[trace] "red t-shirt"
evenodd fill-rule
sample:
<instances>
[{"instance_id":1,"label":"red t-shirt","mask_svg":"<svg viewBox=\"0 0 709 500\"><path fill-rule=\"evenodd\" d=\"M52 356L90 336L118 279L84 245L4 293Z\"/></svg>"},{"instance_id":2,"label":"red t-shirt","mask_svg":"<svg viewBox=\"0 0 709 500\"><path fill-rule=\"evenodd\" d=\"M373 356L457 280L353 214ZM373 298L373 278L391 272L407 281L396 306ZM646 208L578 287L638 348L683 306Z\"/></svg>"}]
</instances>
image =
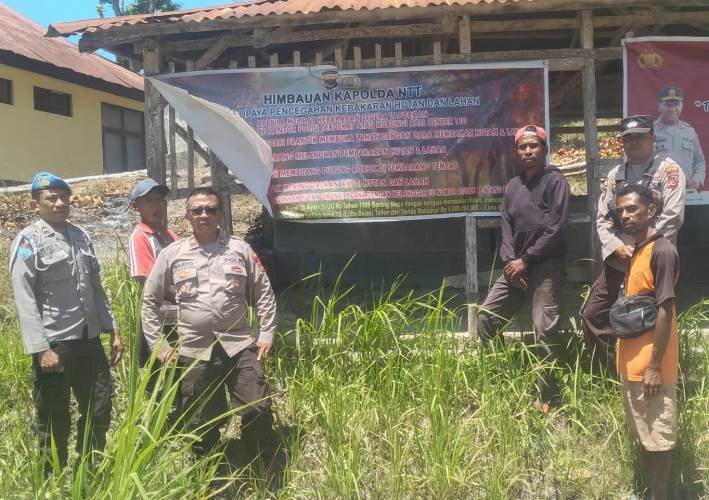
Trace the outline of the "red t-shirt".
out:
<instances>
[{"instance_id":1,"label":"red t-shirt","mask_svg":"<svg viewBox=\"0 0 709 500\"><path fill-rule=\"evenodd\" d=\"M163 232L158 232L143 222L139 222L129 238L128 246L131 272L132 278L147 278L160 251L167 246L178 239L177 235L168 228Z\"/></svg>"}]
</instances>

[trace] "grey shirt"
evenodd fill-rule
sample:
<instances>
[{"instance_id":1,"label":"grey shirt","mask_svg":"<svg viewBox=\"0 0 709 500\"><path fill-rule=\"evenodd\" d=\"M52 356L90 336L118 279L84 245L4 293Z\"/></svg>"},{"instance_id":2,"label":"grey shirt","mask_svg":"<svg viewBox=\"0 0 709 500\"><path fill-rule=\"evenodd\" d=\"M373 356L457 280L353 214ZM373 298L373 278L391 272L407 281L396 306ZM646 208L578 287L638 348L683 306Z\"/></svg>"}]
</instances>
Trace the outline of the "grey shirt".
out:
<instances>
[{"instance_id":1,"label":"grey shirt","mask_svg":"<svg viewBox=\"0 0 709 500\"><path fill-rule=\"evenodd\" d=\"M166 347L162 342L162 324L159 311L167 288L174 286L178 312L177 330L180 338L179 355L205 360L210 358L213 344L218 340L229 356L233 356L254 342L248 321L247 298L252 302L260 322L258 341L272 343L276 325L276 302L268 277L256 254L247 243L235 237L227 238L220 237L210 245L203 246L193 236L175 242L161 251L145 284L142 309L144 335L153 350L161 350Z\"/></svg>"},{"instance_id":2,"label":"grey shirt","mask_svg":"<svg viewBox=\"0 0 709 500\"><path fill-rule=\"evenodd\" d=\"M687 122L679 121L677 125L668 126L659 119L654 122L655 146L655 151L671 156L682 168L687 178L697 181L701 186L704 182L706 173L706 161L696 131Z\"/></svg>"},{"instance_id":3,"label":"grey shirt","mask_svg":"<svg viewBox=\"0 0 709 500\"><path fill-rule=\"evenodd\" d=\"M20 231L11 246L9 268L25 351L29 354L42 352L50 348L49 342L80 339L86 326L89 338L97 337L101 332L114 330L115 324L106 295L100 280L100 267L91 242L86 232L77 226L67 223L65 232L59 231L41 219Z\"/></svg>"}]
</instances>

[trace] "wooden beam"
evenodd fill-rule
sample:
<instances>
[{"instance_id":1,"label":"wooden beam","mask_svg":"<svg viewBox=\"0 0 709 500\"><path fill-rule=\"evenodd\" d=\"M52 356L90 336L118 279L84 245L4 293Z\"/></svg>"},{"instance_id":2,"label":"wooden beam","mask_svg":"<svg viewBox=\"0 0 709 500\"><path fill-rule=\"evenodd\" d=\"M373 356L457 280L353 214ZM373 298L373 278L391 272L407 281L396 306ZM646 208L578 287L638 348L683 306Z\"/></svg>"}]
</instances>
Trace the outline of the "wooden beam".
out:
<instances>
[{"instance_id":1,"label":"wooden beam","mask_svg":"<svg viewBox=\"0 0 709 500\"><path fill-rule=\"evenodd\" d=\"M190 140L192 139L193 148L196 153L203 159L205 163L209 163L209 152L204 149L194 138L194 134L189 126L186 131L179 123L175 123L175 130L177 135L187 142L189 148ZM189 149L188 150L189 155Z\"/></svg>"},{"instance_id":2,"label":"wooden beam","mask_svg":"<svg viewBox=\"0 0 709 500\"><path fill-rule=\"evenodd\" d=\"M471 53L471 27L470 16L464 15L466 16L462 16L459 22L459 52L462 54L467 54Z\"/></svg>"},{"instance_id":3,"label":"wooden beam","mask_svg":"<svg viewBox=\"0 0 709 500\"><path fill-rule=\"evenodd\" d=\"M276 16L261 16L207 20L189 23L183 22L128 24L106 29L83 33L79 43L80 51L84 52L136 42L149 37L226 30L291 26L323 25L333 23L366 23L370 25L378 22L436 18L446 12L455 15L484 16L494 14L502 14L565 11L575 11L586 8L613 8L618 6L618 0L547 0L543 2L483 2L461 6L439 6L367 10L326 11L304 14L284 14ZM628 8L632 7L665 6L668 0L623 0L623 7ZM706 7L706 0L678 0L673 5L679 7ZM50 35L54 35L63 27L57 24L57 29L49 28ZM687 22L674 20L670 22L662 21L663 24L680 23ZM615 25L623 24L628 21L624 21Z\"/></svg>"},{"instance_id":4,"label":"wooden beam","mask_svg":"<svg viewBox=\"0 0 709 500\"><path fill-rule=\"evenodd\" d=\"M194 71L194 65L195 67L194 60L186 60L185 63L185 71L189 72Z\"/></svg>"},{"instance_id":5,"label":"wooden beam","mask_svg":"<svg viewBox=\"0 0 709 500\"><path fill-rule=\"evenodd\" d=\"M338 68L343 68L344 64L344 57L343 50L340 46L334 50L335 63Z\"/></svg>"},{"instance_id":6,"label":"wooden beam","mask_svg":"<svg viewBox=\"0 0 709 500\"><path fill-rule=\"evenodd\" d=\"M248 56L248 67L251 68L255 68L256 66L256 60L255 56L251 55L252 56Z\"/></svg>"},{"instance_id":7,"label":"wooden beam","mask_svg":"<svg viewBox=\"0 0 709 500\"><path fill-rule=\"evenodd\" d=\"M301 64L301 52L299 51L293 51L293 66L296 67L300 66Z\"/></svg>"},{"instance_id":8,"label":"wooden beam","mask_svg":"<svg viewBox=\"0 0 709 500\"><path fill-rule=\"evenodd\" d=\"M586 56L582 76L584 120L587 179L587 194L588 212L591 216L595 215L598 198L600 194L599 178L597 170L600 159L597 126L597 113L595 67L595 59ZM592 10L584 10L581 14L581 44L583 49L591 52L594 48L594 32ZM591 255L595 263L599 253L599 249L595 226L592 224L590 245ZM598 270L598 265L594 266Z\"/></svg>"},{"instance_id":9,"label":"wooden beam","mask_svg":"<svg viewBox=\"0 0 709 500\"><path fill-rule=\"evenodd\" d=\"M453 64L475 62L549 59L551 71L577 71L582 69L586 55L596 60L617 60L622 58L622 51L620 47L609 47L587 51L583 49L549 49L470 53L472 54L442 54L442 64ZM380 62L376 58L372 59L362 59L362 68L393 67L397 65L395 57L383 57ZM404 66L427 65L434 64L433 55L403 57L401 63ZM352 69L352 62L348 60L345 69Z\"/></svg>"},{"instance_id":10,"label":"wooden beam","mask_svg":"<svg viewBox=\"0 0 709 500\"><path fill-rule=\"evenodd\" d=\"M144 81L144 106L146 166L148 176L160 183L164 184L166 180L165 163L165 153L164 109L166 104L164 99L146 77ZM145 76L152 76L160 73L162 63L159 43L155 39L150 39L143 45L143 63Z\"/></svg>"},{"instance_id":11,"label":"wooden beam","mask_svg":"<svg viewBox=\"0 0 709 500\"><path fill-rule=\"evenodd\" d=\"M382 67L382 45L376 42L375 47L375 67L378 68Z\"/></svg>"},{"instance_id":12,"label":"wooden beam","mask_svg":"<svg viewBox=\"0 0 709 500\"><path fill-rule=\"evenodd\" d=\"M269 60L270 67L275 68L279 66L278 52L275 52L271 54L270 53Z\"/></svg>"},{"instance_id":13,"label":"wooden beam","mask_svg":"<svg viewBox=\"0 0 709 500\"><path fill-rule=\"evenodd\" d=\"M195 62L195 66L196 70L203 70L221 56L226 49L230 46L232 36L231 32L223 35L199 58Z\"/></svg>"},{"instance_id":14,"label":"wooden beam","mask_svg":"<svg viewBox=\"0 0 709 500\"><path fill-rule=\"evenodd\" d=\"M402 64L403 56L402 43L400 42L396 42L395 45L395 57L394 55L395 62L395 66L401 66Z\"/></svg>"}]
</instances>

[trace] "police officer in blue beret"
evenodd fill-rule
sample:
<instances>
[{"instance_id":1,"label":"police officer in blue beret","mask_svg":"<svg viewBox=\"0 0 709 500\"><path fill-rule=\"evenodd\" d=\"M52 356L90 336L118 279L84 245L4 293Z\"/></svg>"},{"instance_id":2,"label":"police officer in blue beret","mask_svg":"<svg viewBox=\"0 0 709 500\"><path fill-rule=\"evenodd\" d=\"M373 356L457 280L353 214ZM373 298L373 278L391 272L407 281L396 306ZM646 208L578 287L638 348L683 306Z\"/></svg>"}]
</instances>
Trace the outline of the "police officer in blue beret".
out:
<instances>
[{"instance_id":1,"label":"police officer in blue beret","mask_svg":"<svg viewBox=\"0 0 709 500\"><path fill-rule=\"evenodd\" d=\"M122 345L108 301L100 280L100 269L92 243L83 229L69 222L71 187L63 180L50 172L40 172L34 177L31 188L32 207L40 218L19 233L11 246L9 267L25 352L32 356L32 377L39 443L46 459L45 474L53 471L51 448L53 442L56 447L61 467L66 466L71 423L70 410L70 392L74 393L80 415L77 427L77 451L81 454L84 450L103 449L110 421L113 384L108 361L100 341L100 333L111 333L112 363L117 363L121 357Z\"/></svg>"},{"instance_id":2,"label":"police officer in blue beret","mask_svg":"<svg viewBox=\"0 0 709 500\"><path fill-rule=\"evenodd\" d=\"M655 144L655 151L669 156L681 166L687 178L687 189L701 191L705 182L706 168L706 162L697 133L693 127L679 118L683 110L684 92L682 88L674 86L669 86L661 89L658 96L658 103L659 117L654 121Z\"/></svg>"}]
</instances>

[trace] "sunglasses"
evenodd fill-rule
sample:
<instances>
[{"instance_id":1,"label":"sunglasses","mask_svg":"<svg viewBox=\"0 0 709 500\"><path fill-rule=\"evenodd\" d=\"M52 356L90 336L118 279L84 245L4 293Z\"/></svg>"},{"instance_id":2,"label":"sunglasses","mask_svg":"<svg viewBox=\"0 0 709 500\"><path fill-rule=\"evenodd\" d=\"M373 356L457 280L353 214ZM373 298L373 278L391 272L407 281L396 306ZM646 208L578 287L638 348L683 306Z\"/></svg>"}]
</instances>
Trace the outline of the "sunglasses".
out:
<instances>
[{"instance_id":1,"label":"sunglasses","mask_svg":"<svg viewBox=\"0 0 709 500\"><path fill-rule=\"evenodd\" d=\"M204 213L211 216L219 213L219 209L217 207L208 206L204 207L198 207L190 208L187 210L190 215L194 216L198 216Z\"/></svg>"}]
</instances>

